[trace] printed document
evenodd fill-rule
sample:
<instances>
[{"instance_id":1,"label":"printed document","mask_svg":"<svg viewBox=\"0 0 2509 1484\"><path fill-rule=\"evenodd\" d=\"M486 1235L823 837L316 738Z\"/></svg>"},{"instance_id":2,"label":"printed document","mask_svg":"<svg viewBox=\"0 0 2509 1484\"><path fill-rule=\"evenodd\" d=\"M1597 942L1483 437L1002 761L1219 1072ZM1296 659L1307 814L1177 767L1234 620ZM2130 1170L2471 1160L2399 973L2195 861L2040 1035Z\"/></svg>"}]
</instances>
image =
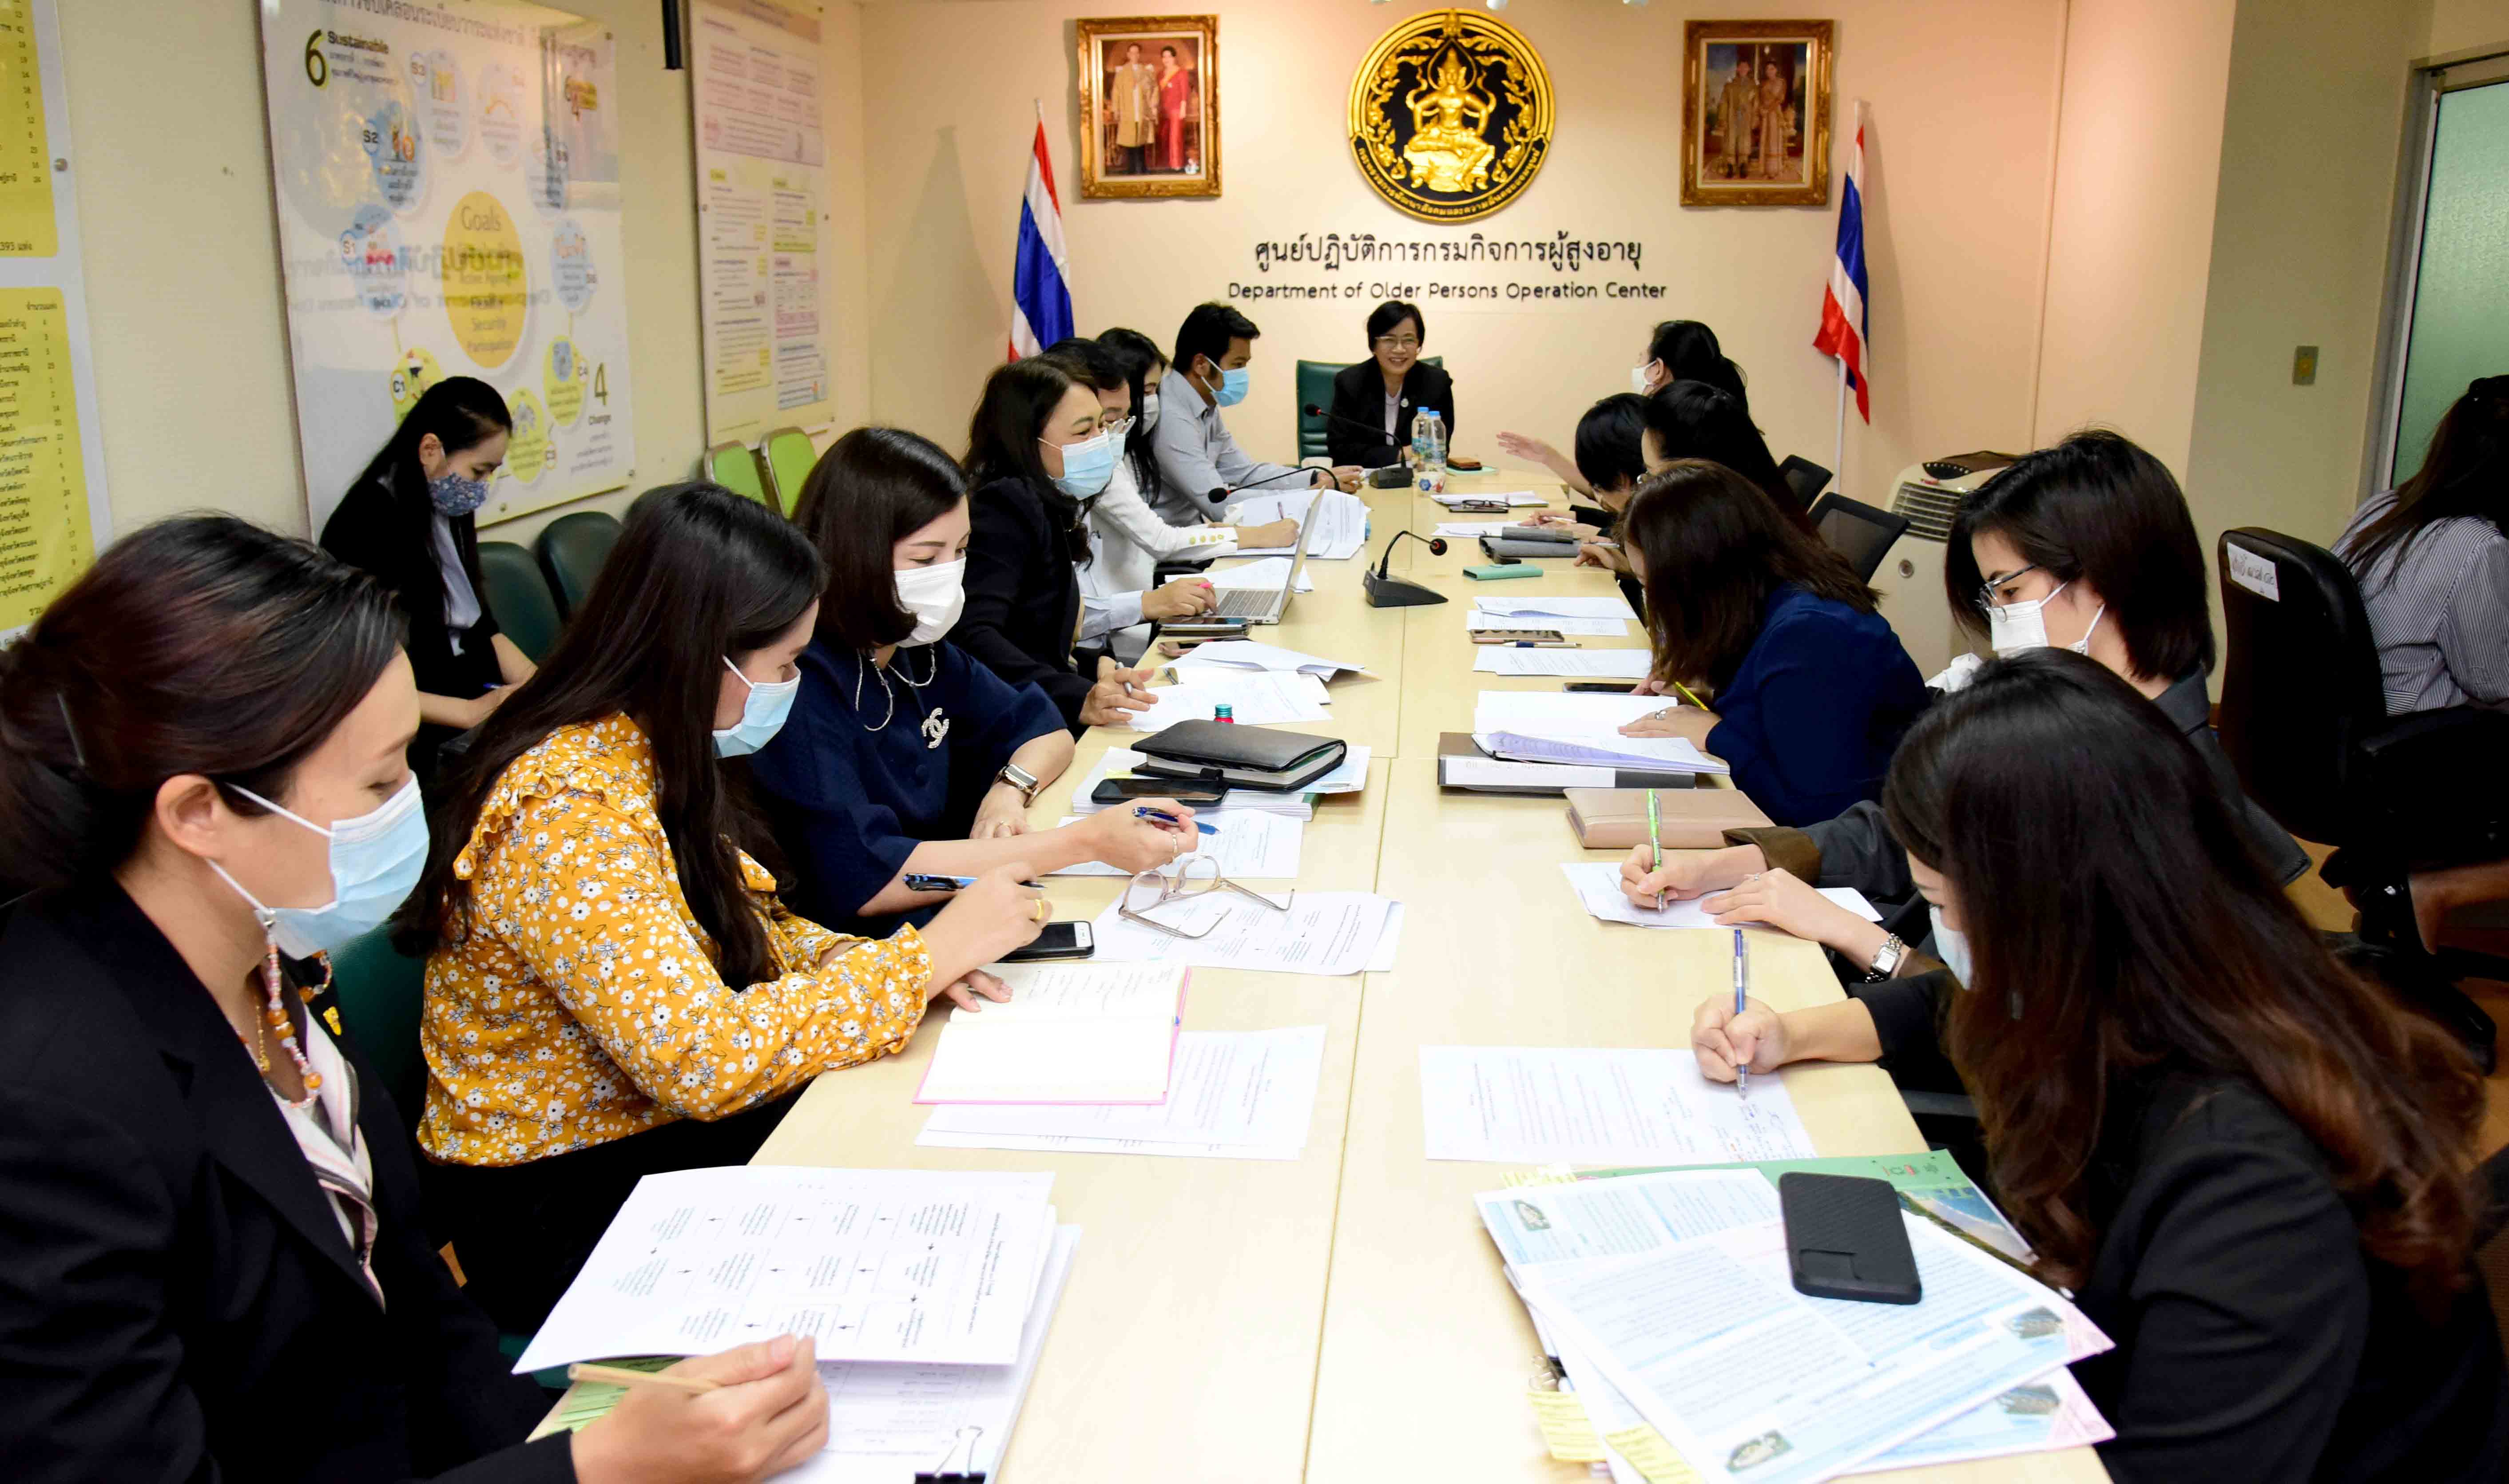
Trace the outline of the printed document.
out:
<instances>
[{"instance_id":1,"label":"printed document","mask_svg":"<svg viewBox=\"0 0 2509 1484\"><path fill-rule=\"evenodd\" d=\"M1629 624L1622 618L1601 616L1576 617L1557 615L1521 616L1476 608L1467 612L1467 629L1475 632L1507 629L1543 628L1554 630L1566 637L1628 637Z\"/></svg>"},{"instance_id":2,"label":"printed document","mask_svg":"<svg viewBox=\"0 0 2509 1484\"><path fill-rule=\"evenodd\" d=\"M1810 1157L1815 1151L1779 1075L1755 1075L1747 1098L1732 1085L1707 1082L1690 1050L1587 1049L1425 1046L1419 1048L1427 1158L1524 1164L1701 1164Z\"/></svg>"},{"instance_id":3,"label":"printed document","mask_svg":"<svg viewBox=\"0 0 2509 1484\"><path fill-rule=\"evenodd\" d=\"M1230 891L1208 891L1148 907L1155 893L1143 887L1129 891L1138 909L1165 926L1206 936L1181 938L1119 916L1120 898L1093 921L1098 962L1149 961L1180 965L1325 976L1358 974L1370 963L1393 904L1390 898L1363 892L1264 893L1273 902L1288 902L1288 911L1275 910Z\"/></svg>"},{"instance_id":4,"label":"printed document","mask_svg":"<svg viewBox=\"0 0 2509 1484\"><path fill-rule=\"evenodd\" d=\"M1221 874L1233 880L1284 879L1298 876L1304 819L1255 810L1224 808L1197 811L1196 821L1214 826L1217 834L1200 835L1194 853L1216 857ZM1054 872L1049 874L1119 876L1132 874L1101 862L1087 862ZM1063 825L1077 823L1077 816L1064 818Z\"/></svg>"},{"instance_id":5,"label":"printed document","mask_svg":"<svg viewBox=\"0 0 2509 1484\"><path fill-rule=\"evenodd\" d=\"M1520 648L1503 645L1480 646L1474 667L1476 672L1514 676L1566 677L1637 681L1647 677L1653 658L1648 649L1589 649L1558 647Z\"/></svg>"},{"instance_id":6,"label":"printed document","mask_svg":"<svg viewBox=\"0 0 2509 1484\"><path fill-rule=\"evenodd\" d=\"M1518 597L1509 596L1476 598L1475 607L1482 612L1512 616L1540 615L1560 617L1614 618L1635 618L1635 612L1621 596L1576 596L1554 595Z\"/></svg>"},{"instance_id":7,"label":"printed document","mask_svg":"<svg viewBox=\"0 0 2509 1484\"><path fill-rule=\"evenodd\" d=\"M1291 557L1274 556L1239 566L1209 571L1204 577L1216 588L1250 588L1264 591L1277 591L1289 570ZM1314 591L1314 580L1310 575L1301 571L1292 586L1292 592L1305 593Z\"/></svg>"},{"instance_id":8,"label":"printed document","mask_svg":"<svg viewBox=\"0 0 2509 1484\"><path fill-rule=\"evenodd\" d=\"M1243 670L1302 671L1329 681L1339 672L1367 673L1363 665L1324 658L1251 640L1214 640L1197 646L1173 661L1180 674L1190 667L1217 666ZM1272 580L1277 585L1277 572Z\"/></svg>"},{"instance_id":9,"label":"printed document","mask_svg":"<svg viewBox=\"0 0 2509 1484\"><path fill-rule=\"evenodd\" d=\"M1229 704L1236 723L1260 725L1330 720L1324 684L1314 676L1302 673L1215 671L1199 671L1176 685L1152 689L1154 703L1148 710L1128 714L1125 723L1138 732L1156 732L1182 721L1214 721L1217 705Z\"/></svg>"},{"instance_id":10,"label":"printed document","mask_svg":"<svg viewBox=\"0 0 2509 1484\"><path fill-rule=\"evenodd\" d=\"M1596 918L1650 928L1678 929L1724 929L1760 924L1715 922L1704 906L1704 898L1668 901L1661 908L1647 908L1630 901L1621 888L1621 865L1614 862L1580 861L1562 864L1561 869L1585 909ZM1880 913L1854 888L1816 888L1825 899L1869 921L1881 921Z\"/></svg>"},{"instance_id":11,"label":"printed document","mask_svg":"<svg viewBox=\"0 0 2509 1484\"><path fill-rule=\"evenodd\" d=\"M1322 504L1312 516L1319 523L1307 538L1309 559L1343 560L1355 556L1364 546L1367 536L1368 508L1360 497L1336 491L1289 493L1251 497L1231 507L1229 524L1241 527L1261 525L1284 519L1304 521L1321 494ZM1292 555L1294 544L1241 550L1241 556Z\"/></svg>"},{"instance_id":12,"label":"printed document","mask_svg":"<svg viewBox=\"0 0 2509 1484\"><path fill-rule=\"evenodd\" d=\"M1326 1040L1326 1026L1305 1026L1254 1032L1185 1032L1180 1037L1175 1077L1167 1103L1148 1107L949 1107L935 1110L916 1142L924 1146L1071 1152L1128 1153L1292 1160L1300 1157L1307 1141Z\"/></svg>"},{"instance_id":13,"label":"printed document","mask_svg":"<svg viewBox=\"0 0 2509 1484\"><path fill-rule=\"evenodd\" d=\"M578 1276L514 1366L517 1373L605 1356L711 1354L784 1333L815 1338L822 1358L1000 1365L1016 1362L1021 1332L1052 1235L1051 1175L745 1166L647 1174L632 1191Z\"/></svg>"},{"instance_id":14,"label":"printed document","mask_svg":"<svg viewBox=\"0 0 2509 1484\"><path fill-rule=\"evenodd\" d=\"M1092 964L996 964L988 966L1012 991L1007 1002L983 1001L979 1010L955 1009L948 1017L915 1100L918 1103L1157 1103L1169 1094L1180 1015L1189 972L1159 965Z\"/></svg>"}]
</instances>

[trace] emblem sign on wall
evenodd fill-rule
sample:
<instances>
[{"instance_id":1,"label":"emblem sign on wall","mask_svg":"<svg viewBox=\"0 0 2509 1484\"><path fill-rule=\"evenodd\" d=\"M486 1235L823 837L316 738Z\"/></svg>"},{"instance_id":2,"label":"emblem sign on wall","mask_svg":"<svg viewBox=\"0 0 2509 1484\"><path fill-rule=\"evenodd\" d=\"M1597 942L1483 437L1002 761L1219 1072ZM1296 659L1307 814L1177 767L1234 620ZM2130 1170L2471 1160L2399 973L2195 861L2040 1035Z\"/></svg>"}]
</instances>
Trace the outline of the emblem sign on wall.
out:
<instances>
[{"instance_id":1,"label":"emblem sign on wall","mask_svg":"<svg viewBox=\"0 0 2509 1484\"><path fill-rule=\"evenodd\" d=\"M1553 94L1546 67L1530 43L1512 27L1481 13L1450 10L1420 15L1395 26L1379 39L1354 76L1349 104L1349 139L1357 167L1371 188L1395 208L1428 222L1458 223L1477 220L1506 207L1529 186L1547 158L1554 128Z\"/></svg>"}]
</instances>

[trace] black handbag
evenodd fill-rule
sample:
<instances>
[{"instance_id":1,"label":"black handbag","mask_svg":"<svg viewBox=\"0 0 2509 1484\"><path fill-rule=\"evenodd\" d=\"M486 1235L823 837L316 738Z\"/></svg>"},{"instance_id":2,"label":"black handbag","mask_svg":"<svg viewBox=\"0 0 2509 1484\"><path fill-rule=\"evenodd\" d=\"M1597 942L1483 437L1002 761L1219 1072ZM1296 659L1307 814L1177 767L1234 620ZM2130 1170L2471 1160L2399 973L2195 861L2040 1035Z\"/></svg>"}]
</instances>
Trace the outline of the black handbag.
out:
<instances>
[{"instance_id":1,"label":"black handbag","mask_svg":"<svg viewBox=\"0 0 2509 1484\"><path fill-rule=\"evenodd\" d=\"M1342 741L1263 726L1202 721L1179 723L1132 745L1144 761L1134 768L1138 775L1196 781L1226 789L1292 792L1332 770L1344 761L1348 746Z\"/></svg>"}]
</instances>

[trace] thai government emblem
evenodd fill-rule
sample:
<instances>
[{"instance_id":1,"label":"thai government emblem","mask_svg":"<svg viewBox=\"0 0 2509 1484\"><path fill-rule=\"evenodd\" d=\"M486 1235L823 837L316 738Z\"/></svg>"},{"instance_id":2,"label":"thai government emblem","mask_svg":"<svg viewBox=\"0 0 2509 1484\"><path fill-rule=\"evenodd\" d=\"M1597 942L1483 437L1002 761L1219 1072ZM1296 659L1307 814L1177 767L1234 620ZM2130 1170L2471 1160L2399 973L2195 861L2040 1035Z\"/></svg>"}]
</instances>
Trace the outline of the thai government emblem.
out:
<instances>
[{"instance_id":1,"label":"thai government emblem","mask_svg":"<svg viewBox=\"0 0 2509 1484\"><path fill-rule=\"evenodd\" d=\"M1421 15L1395 26L1377 42L1354 77L1350 102L1350 136L1354 157L1368 185L1396 208L1420 219L1449 223L1475 220L1509 205L1530 183L1546 158L1554 124L1553 98L1546 69L1530 43L1507 24L1479 13L1450 10Z\"/></svg>"}]
</instances>

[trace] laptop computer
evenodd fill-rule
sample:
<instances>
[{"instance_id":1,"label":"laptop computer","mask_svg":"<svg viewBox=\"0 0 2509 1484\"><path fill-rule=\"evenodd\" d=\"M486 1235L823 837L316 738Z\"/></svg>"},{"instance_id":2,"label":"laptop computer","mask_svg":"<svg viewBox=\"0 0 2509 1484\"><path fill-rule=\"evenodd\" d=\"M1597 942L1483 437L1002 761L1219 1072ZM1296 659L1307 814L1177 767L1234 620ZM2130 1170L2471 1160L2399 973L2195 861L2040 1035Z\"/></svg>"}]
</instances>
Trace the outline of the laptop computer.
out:
<instances>
[{"instance_id":1,"label":"laptop computer","mask_svg":"<svg viewBox=\"0 0 2509 1484\"><path fill-rule=\"evenodd\" d=\"M1260 587L1218 587L1218 601L1213 612L1215 616L1244 620L1252 626L1280 623L1302 569L1312 533L1318 524L1317 513L1324 492L1319 492L1300 524L1298 538L1285 575L1277 589Z\"/></svg>"}]
</instances>

